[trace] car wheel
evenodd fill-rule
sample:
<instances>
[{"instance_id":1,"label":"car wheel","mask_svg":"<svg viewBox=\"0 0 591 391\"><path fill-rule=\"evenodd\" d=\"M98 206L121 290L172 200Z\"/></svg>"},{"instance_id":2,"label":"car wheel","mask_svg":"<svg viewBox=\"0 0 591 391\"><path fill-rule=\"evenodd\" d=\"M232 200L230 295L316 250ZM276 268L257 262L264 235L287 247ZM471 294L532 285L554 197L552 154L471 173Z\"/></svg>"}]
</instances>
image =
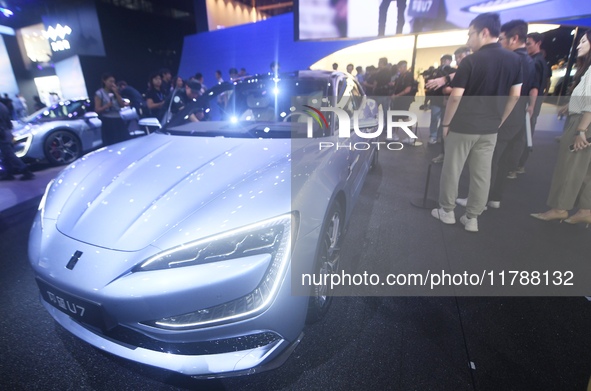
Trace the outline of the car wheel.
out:
<instances>
[{"instance_id":1,"label":"car wheel","mask_svg":"<svg viewBox=\"0 0 591 391\"><path fill-rule=\"evenodd\" d=\"M44 143L44 154L51 165L60 165L69 164L81 156L82 146L80 141L77 136L70 132L65 130L58 130L48 135Z\"/></svg>"},{"instance_id":2,"label":"car wheel","mask_svg":"<svg viewBox=\"0 0 591 391\"><path fill-rule=\"evenodd\" d=\"M335 201L330 210L327 220L324 224L318 253L314 268L314 273L318 279L323 283L313 285L308 307L307 319L307 323L313 323L322 319L328 310L332 301L332 296L329 291L330 278L326 278L323 276L332 274L338 271L340 256L340 241L343 230L344 218L343 210L340 202Z\"/></svg>"}]
</instances>

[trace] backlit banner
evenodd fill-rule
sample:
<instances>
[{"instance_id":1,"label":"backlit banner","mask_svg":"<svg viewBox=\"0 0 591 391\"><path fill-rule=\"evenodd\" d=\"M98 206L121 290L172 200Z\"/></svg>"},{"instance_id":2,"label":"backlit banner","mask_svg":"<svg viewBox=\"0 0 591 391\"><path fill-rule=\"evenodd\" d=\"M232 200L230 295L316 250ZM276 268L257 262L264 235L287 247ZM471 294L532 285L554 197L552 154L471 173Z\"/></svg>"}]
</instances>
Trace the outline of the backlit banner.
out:
<instances>
[{"instance_id":1,"label":"backlit banner","mask_svg":"<svg viewBox=\"0 0 591 391\"><path fill-rule=\"evenodd\" d=\"M298 38L302 40L317 39L360 38L459 29L466 29L473 18L479 14L489 12L499 13L503 23L515 19L522 19L528 22L567 22L576 24L576 19L591 15L591 1L573 0L494 0L490 1L474 0L299 0L297 14Z\"/></svg>"}]
</instances>

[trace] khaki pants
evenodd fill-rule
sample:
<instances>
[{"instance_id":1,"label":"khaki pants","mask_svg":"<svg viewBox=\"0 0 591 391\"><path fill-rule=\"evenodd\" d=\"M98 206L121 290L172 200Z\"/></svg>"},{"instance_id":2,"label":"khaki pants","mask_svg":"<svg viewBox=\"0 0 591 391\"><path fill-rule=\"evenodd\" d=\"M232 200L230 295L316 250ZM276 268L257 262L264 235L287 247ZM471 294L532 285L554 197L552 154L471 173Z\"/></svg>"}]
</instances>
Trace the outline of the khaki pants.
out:
<instances>
[{"instance_id":1,"label":"khaki pants","mask_svg":"<svg viewBox=\"0 0 591 391\"><path fill-rule=\"evenodd\" d=\"M576 114L571 114L568 119L564 132L561 139L557 161L552 179L550 192L547 203L552 208L567 210L573 209L575 205L582 209L591 209L591 147L577 152L570 152L568 147L574 143L581 115Z\"/></svg>"},{"instance_id":2,"label":"khaki pants","mask_svg":"<svg viewBox=\"0 0 591 391\"><path fill-rule=\"evenodd\" d=\"M440 182L439 203L441 208L448 212L453 210L458 193L459 179L466 162L468 163L470 178L468 199L466 209L466 215L470 218L478 217L483 211L487 203L490 184L492 158L498 134L476 135L450 132L445 139L445 155Z\"/></svg>"}]
</instances>

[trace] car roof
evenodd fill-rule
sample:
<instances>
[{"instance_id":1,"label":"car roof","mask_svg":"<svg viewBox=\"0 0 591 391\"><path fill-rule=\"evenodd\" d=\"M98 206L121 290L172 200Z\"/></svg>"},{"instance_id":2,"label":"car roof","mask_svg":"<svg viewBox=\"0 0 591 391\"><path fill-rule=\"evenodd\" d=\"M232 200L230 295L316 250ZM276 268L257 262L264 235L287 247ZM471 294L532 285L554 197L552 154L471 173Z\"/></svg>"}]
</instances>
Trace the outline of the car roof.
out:
<instances>
[{"instance_id":1,"label":"car roof","mask_svg":"<svg viewBox=\"0 0 591 391\"><path fill-rule=\"evenodd\" d=\"M285 72L281 72L277 75L279 79L295 79L299 78L320 79L327 80L345 76L347 75L346 73L337 71L313 70L298 70L300 71ZM270 73L265 73L263 74L258 74L246 76L236 79L232 83L252 82L253 80L270 79L275 78L274 74Z\"/></svg>"}]
</instances>

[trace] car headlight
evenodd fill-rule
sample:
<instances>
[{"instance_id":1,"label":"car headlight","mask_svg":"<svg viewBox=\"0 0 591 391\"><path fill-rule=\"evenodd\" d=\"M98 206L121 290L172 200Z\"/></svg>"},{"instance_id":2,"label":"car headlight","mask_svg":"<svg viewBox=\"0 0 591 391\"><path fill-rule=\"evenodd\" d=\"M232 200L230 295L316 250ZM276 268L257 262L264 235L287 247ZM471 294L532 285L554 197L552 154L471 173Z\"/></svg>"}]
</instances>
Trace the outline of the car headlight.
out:
<instances>
[{"instance_id":1,"label":"car headlight","mask_svg":"<svg viewBox=\"0 0 591 391\"><path fill-rule=\"evenodd\" d=\"M16 135L13 134L13 143L14 147L15 155L20 158L25 156L29 150L31 146L33 138L33 134L29 132Z\"/></svg>"},{"instance_id":2,"label":"car headlight","mask_svg":"<svg viewBox=\"0 0 591 391\"><path fill-rule=\"evenodd\" d=\"M278 291L288 265L295 234L297 231L298 217L297 213L289 213L278 217L176 247L153 256L135 268L134 272L150 271L195 265L261 254L271 254L271 263L258 286L249 294L226 303L188 313L147 322L148 325L160 328L176 330L209 326L216 324L234 321L258 314L268 307Z\"/></svg>"}]
</instances>

